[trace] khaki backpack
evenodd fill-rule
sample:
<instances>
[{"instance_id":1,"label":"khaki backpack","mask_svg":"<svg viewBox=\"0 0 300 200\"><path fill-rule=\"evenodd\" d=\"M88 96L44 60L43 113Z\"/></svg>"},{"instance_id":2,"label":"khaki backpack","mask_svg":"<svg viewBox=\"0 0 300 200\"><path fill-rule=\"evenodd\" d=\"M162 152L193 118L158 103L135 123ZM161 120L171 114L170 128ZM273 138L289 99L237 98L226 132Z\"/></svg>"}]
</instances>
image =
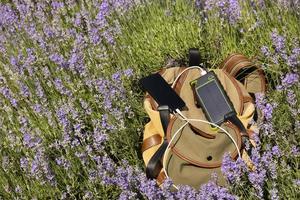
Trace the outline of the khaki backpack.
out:
<instances>
[{"instance_id":1,"label":"khaki backpack","mask_svg":"<svg viewBox=\"0 0 300 200\"><path fill-rule=\"evenodd\" d=\"M163 125L161 119L160 107L150 95L146 94L144 101L144 107L150 119L150 121L145 125L143 138L142 151L143 159L148 171L148 169L154 157L160 158L155 164L156 172L151 174L150 178L155 178L160 186L168 175L175 185L181 184L188 185L197 188L202 184L207 183L210 179L212 173L216 173L218 177L218 184L225 185L226 181L221 172L221 168L223 156L227 151L234 160L238 157L238 148L249 167L251 167L251 162L245 150L240 128L229 122L225 122L221 125L221 129L214 130L209 124L196 121L192 121L184 126L185 122L180 115L172 113L168 117L169 119L167 125ZM260 92L265 92L265 81L263 71L247 58L241 54L232 54L223 61L218 69L213 70L222 84L236 111L239 119L247 129L248 137L252 134L256 127L250 124L256 111L252 94ZM189 69L182 74L174 85L173 90L185 101L187 109L182 111L185 117L192 119L207 120L200 107L196 107L193 91L189 83L201 76L198 69ZM159 74L171 85L177 76L188 67L172 67L159 70ZM166 144L169 147L164 151L160 151ZM230 134L231 138L223 131L224 129ZM233 142L232 138L236 142L236 146Z\"/></svg>"}]
</instances>

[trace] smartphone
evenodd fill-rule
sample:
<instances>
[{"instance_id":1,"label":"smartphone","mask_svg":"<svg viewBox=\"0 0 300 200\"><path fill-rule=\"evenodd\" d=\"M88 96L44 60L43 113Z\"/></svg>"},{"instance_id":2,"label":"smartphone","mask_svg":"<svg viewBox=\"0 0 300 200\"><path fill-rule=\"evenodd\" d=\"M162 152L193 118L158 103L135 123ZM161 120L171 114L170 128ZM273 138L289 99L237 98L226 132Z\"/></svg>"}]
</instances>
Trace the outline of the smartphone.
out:
<instances>
[{"instance_id":1,"label":"smartphone","mask_svg":"<svg viewBox=\"0 0 300 200\"><path fill-rule=\"evenodd\" d=\"M185 107L185 103L182 99L171 87L160 74L156 73L151 75L150 75L141 79L140 80L139 82L143 89L147 91L159 105L167 105L173 112L177 109L181 109Z\"/></svg>"}]
</instances>

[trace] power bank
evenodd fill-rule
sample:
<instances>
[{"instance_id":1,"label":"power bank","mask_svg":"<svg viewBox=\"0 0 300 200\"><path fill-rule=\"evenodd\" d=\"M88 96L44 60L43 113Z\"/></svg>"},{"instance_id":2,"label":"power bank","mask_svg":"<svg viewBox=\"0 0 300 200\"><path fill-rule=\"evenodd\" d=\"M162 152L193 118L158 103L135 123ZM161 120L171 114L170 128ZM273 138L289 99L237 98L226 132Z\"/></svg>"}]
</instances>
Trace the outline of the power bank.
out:
<instances>
[{"instance_id":1,"label":"power bank","mask_svg":"<svg viewBox=\"0 0 300 200\"><path fill-rule=\"evenodd\" d=\"M206 74L195 80L190 83L193 88L195 92L197 103L203 111L206 117L209 121L218 125L221 125L229 116L236 115L236 112L222 85L217 77L213 71L211 71Z\"/></svg>"}]
</instances>

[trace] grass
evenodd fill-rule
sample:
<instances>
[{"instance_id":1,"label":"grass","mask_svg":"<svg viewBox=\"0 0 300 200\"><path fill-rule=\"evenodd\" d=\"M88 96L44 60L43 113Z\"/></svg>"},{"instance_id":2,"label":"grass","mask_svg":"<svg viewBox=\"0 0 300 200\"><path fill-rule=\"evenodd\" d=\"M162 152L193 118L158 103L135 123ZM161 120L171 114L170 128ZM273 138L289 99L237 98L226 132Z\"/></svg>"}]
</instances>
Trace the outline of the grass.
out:
<instances>
[{"instance_id":1,"label":"grass","mask_svg":"<svg viewBox=\"0 0 300 200\"><path fill-rule=\"evenodd\" d=\"M66 105L73 109L67 114L71 124L81 123L87 135L92 134L97 124L102 131L107 133L109 139L99 150L95 150L96 154L109 156L114 162L121 166L122 160L127 160L130 166L143 170L144 166L140 149L143 136L143 127L148 119L143 107L143 92L138 83L138 79L157 71L172 61L181 64L187 64L188 49L192 47L199 48L202 60L207 69L216 68L229 53L238 52L252 58L263 67L268 78L269 87L267 93L268 102L278 104L273 113L271 123L275 130L273 136L261 136L264 151L270 145L278 145L283 152L289 152L293 144L299 146L300 132L294 125L300 118L292 113L291 109L299 109L300 93L296 85L290 88L295 93L297 102L294 106L289 105L286 97L288 91L279 91L274 88L281 83L281 76L293 70L277 52L270 34L275 31L284 37L286 54L290 55L293 49L299 46L300 19L299 11L292 8L285 8L277 2L265 0L265 8L251 6L249 1L240 1L241 17L235 24L231 24L225 19L216 16L217 9L205 13L195 5L195 1L181 0L173 1L146 1L121 15L119 11L112 12L107 18L110 27L114 27L117 20L121 34L114 35L115 44L113 45L106 41L93 45L89 42L75 46L76 38L69 35L47 39L50 49L66 58L71 56L73 48L81 49L84 63L89 73L88 77L66 70L59 70L58 64L49 59L49 52L45 52L35 40L23 29L11 34L4 27L0 31L7 39L4 43L7 52L0 55L0 76L4 77L5 81L0 81L0 87L8 86L14 97L18 99L19 107L15 108L5 95L0 94L0 146L0 159L3 163L0 169L0 198L11 199L17 196L22 199L34 198L41 199L51 198L58 199L65 195L72 199L82 199L89 190L95 199L116 199L122 191L118 186L103 185L100 180L92 183L89 179L90 170L100 167L89 157L89 163L84 163L75 153L86 153L85 147L92 142L88 136L82 145L75 148L55 148L50 145L64 137L64 128L57 116L58 109ZM91 1L78 2L72 7L65 6L59 14L51 14L50 4L46 6L48 17L46 22L65 31L70 28L76 29L76 35L82 34L86 41L89 41L88 25L97 14L96 6ZM56 187L29 176L20 167L20 159L25 156L33 163L39 148L25 148L21 120L22 115L29 119L29 129L33 135L43 139L44 152L47 157L49 166L55 175L57 182ZM278 177L276 183L281 199L296 199L299 195L299 190L292 181L300 179L299 164L299 157L287 154L277 164ZM24 58L29 55L27 48L34 48L36 59L32 65L36 72L31 76L28 69L23 75L17 74L10 58L22 53ZM105 108L106 93L102 93L95 87L89 87L86 82L98 79L109 81L105 88L110 91L116 90L116 96L112 97L112 107L122 112L119 116L112 113ZM255 199L255 188L249 183L243 187L230 187L230 191L243 199ZM82 26L77 27L71 22L78 11L85 11L89 17ZM58 78L62 80L64 87L75 96L70 97L61 93L54 85L54 81ZM38 103L43 105L52 115L52 125L47 115L37 113L32 106ZM71 162L72 168L67 170L57 165L55 158L63 156ZM22 81L27 85L32 96L28 99L21 96L18 81ZM129 77L122 76L119 83L113 77L116 73L130 68L133 70L133 76ZM264 198L269 198L273 184L272 179L266 179ZM42 33L44 24L36 16L32 22L27 18L28 24L35 23L38 32ZM45 101L38 96L36 81L39 81L45 92ZM101 124L105 113L108 117L107 124L118 127L115 129L107 129ZM85 100L93 112L89 116L79 100ZM274 56L264 56L260 49L265 45ZM50 70L50 77L45 77L43 69ZM125 107L130 105L131 113L125 113ZM80 119L71 117L76 112ZM16 191L17 186L21 187L22 193ZM279 61L274 63L274 57ZM8 157L9 163L4 162ZM13 3L6 0L4 3Z\"/></svg>"}]
</instances>

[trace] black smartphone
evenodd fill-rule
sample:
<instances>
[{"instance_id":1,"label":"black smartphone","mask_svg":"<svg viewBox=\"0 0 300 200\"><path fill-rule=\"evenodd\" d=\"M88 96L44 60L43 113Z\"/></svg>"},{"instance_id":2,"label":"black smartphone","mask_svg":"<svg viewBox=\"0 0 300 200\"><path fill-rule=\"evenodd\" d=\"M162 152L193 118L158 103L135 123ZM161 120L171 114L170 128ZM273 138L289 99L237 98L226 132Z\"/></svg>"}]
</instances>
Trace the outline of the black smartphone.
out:
<instances>
[{"instance_id":1,"label":"black smartphone","mask_svg":"<svg viewBox=\"0 0 300 200\"><path fill-rule=\"evenodd\" d=\"M160 74L157 73L150 75L139 80L140 84L143 88L143 89L147 91L159 105L168 105L171 110L174 111L177 109L181 109L185 107L185 103L182 99L171 87Z\"/></svg>"},{"instance_id":2,"label":"black smartphone","mask_svg":"<svg viewBox=\"0 0 300 200\"><path fill-rule=\"evenodd\" d=\"M226 117L231 116L236 114L234 107L218 78L214 72L211 71L206 74L193 81L190 83L195 92L196 98L198 104L201 108L209 121L218 125L220 125L224 122Z\"/></svg>"}]
</instances>

